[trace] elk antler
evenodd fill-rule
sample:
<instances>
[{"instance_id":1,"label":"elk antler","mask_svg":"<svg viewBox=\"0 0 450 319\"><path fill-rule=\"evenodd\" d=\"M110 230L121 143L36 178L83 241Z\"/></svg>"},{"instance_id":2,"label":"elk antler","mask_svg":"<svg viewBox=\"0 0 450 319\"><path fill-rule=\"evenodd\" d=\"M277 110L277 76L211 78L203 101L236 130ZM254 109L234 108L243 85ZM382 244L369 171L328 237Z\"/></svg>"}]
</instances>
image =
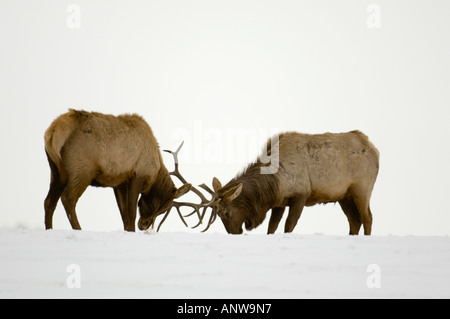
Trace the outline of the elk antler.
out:
<instances>
[{"instance_id":1,"label":"elk antler","mask_svg":"<svg viewBox=\"0 0 450 319\"><path fill-rule=\"evenodd\" d=\"M217 214L217 205L219 200L217 196L209 187L203 184L198 186L202 188L212 195L211 200L206 199L202 192L196 188L192 186L191 190L201 199L201 203L179 202L174 201L172 206L166 212L163 218L158 226L157 230L158 232L162 224L166 219L172 208L175 207L178 213L184 224L188 227L187 223L186 223L181 212L180 208L184 206L193 208L192 212L184 216L184 217L188 217L196 213L199 218L199 223L191 228L196 228L201 224L204 217L208 208L212 208L213 212L211 216L210 221L207 227L204 231L206 231L215 219ZM173 155L175 166L174 170L168 174L175 176L184 184L188 183L179 171L178 156L179 152L184 143L184 140L177 149L176 151L163 150ZM201 208L203 210L200 212Z\"/></svg>"},{"instance_id":2,"label":"elk antler","mask_svg":"<svg viewBox=\"0 0 450 319\"><path fill-rule=\"evenodd\" d=\"M201 232L206 232L216 219L217 215L218 205L220 199L216 193L210 189L207 185L203 183L204 184L198 185L201 187L211 194L214 201L213 205L211 206L212 210L210 218L207 227ZM203 213L199 218L199 223L195 226L191 228L195 228L197 227L201 224L206 212L206 209L204 209Z\"/></svg>"}]
</instances>

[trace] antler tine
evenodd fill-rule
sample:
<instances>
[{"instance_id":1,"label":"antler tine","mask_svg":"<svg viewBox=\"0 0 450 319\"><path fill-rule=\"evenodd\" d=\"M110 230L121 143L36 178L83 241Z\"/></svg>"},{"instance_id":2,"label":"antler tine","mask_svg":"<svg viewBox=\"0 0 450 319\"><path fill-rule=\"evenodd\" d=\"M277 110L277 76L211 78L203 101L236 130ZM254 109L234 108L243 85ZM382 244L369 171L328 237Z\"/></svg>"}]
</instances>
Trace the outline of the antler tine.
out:
<instances>
[{"instance_id":1,"label":"antler tine","mask_svg":"<svg viewBox=\"0 0 450 319\"><path fill-rule=\"evenodd\" d=\"M217 207L220 200L215 193L212 193L213 195L212 199L207 203L202 203L200 208L203 208L201 215L200 213L199 221L196 225L192 227L193 229L198 227L199 226L203 223L203 219L206 214L207 210L207 208L211 208L212 210L211 217L209 223L207 227L203 232L207 230L212 222L211 221L213 215L217 215L216 210L217 212ZM199 185L203 188L205 188L201 186L205 186L209 189L206 185L203 184L203 185ZM215 216L214 218L213 222L215 220Z\"/></svg>"},{"instance_id":2,"label":"antler tine","mask_svg":"<svg viewBox=\"0 0 450 319\"><path fill-rule=\"evenodd\" d=\"M193 208L193 211L184 217L192 216L196 212L200 220L198 224L192 228L198 227L202 222L208 208L212 208L214 213L217 202L217 196L209 187L204 184L198 186L202 188L212 195L211 201L207 199L200 190L192 186L191 190L200 198L201 202L197 204L196 203L182 202L176 202L174 201L172 206L166 212L163 218L158 226L157 230L158 232L162 224L166 219L172 208L175 207L179 216L182 220L184 224L188 227L188 226L184 219L180 209L181 207L185 206ZM171 154L172 154L175 163L175 167L173 171L169 173L169 174L178 178L183 184L187 184L186 179L180 174L179 169L178 154L184 144L184 140L176 150L177 151L163 150ZM202 209L202 212L199 211ZM209 223L208 229L210 225Z\"/></svg>"},{"instance_id":3,"label":"antler tine","mask_svg":"<svg viewBox=\"0 0 450 319\"><path fill-rule=\"evenodd\" d=\"M175 176L184 184L188 183L187 182L180 173L178 168L179 166L178 158L178 154L181 148L184 144L184 141L182 141L176 151L166 150L163 151L171 154L173 154L172 155L174 159L174 164L175 166L174 171L173 171L168 174Z\"/></svg>"},{"instance_id":4,"label":"antler tine","mask_svg":"<svg viewBox=\"0 0 450 319\"><path fill-rule=\"evenodd\" d=\"M176 207L177 212L179 216L183 222L186 227L189 227L184 218L179 208L176 204L178 204L179 203L174 203L174 205L168 209L167 209L163 218L159 224L157 228L157 231L158 233L162 225L167 218L172 208L172 207Z\"/></svg>"},{"instance_id":5,"label":"antler tine","mask_svg":"<svg viewBox=\"0 0 450 319\"><path fill-rule=\"evenodd\" d=\"M202 188L205 190L213 196L216 196L216 193L212 190L205 184L204 183L198 186Z\"/></svg>"},{"instance_id":6,"label":"antler tine","mask_svg":"<svg viewBox=\"0 0 450 319\"><path fill-rule=\"evenodd\" d=\"M212 212L207 226L202 232L206 232L215 221L217 217L217 212L215 207Z\"/></svg>"},{"instance_id":7,"label":"antler tine","mask_svg":"<svg viewBox=\"0 0 450 319\"><path fill-rule=\"evenodd\" d=\"M203 219L206 214L207 208L211 207L212 209L211 217L205 230L201 231L204 232L209 229L210 225L215 221L217 213L217 207L218 203L220 200L215 192L210 189L205 183L202 184L198 186L202 188L212 195L212 200L208 203L209 205L204 207L202 213L199 218L199 222L194 226L191 228L196 228L199 226L203 223Z\"/></svg>"},{"instance_id":8,"label":"antler tine","mask_svg":"<svg viewBox=\"0 0 450 319\"><path fill-rule=\"evenodd\" d=\"M179 171L179 169L178 154L181 148L184 144L183 140L180 145L177 149L176 151L166 150L164 150L164 151L173 155L174 160L175 164L175 168L173 172L169 172L169 174L178 178L183 184L187 183L186 179L183 177ZM207 200L204 196L199 190L194 187L190 188L195 194L199 196L202 202L207 202Z\"/></svg>"},{"instance_id":9,"label":"antler tine","mask_svg":"<svg viewBox=\"0 0 450 319\"><path fill-rule=\"evenodd\" d=\"M164 222L168 216L170 212L171 209L168 209L165 213L164 217L163 218L159 224L157 228L157 232L159 232L161 226Z\"/></svg>"}]
</instances>

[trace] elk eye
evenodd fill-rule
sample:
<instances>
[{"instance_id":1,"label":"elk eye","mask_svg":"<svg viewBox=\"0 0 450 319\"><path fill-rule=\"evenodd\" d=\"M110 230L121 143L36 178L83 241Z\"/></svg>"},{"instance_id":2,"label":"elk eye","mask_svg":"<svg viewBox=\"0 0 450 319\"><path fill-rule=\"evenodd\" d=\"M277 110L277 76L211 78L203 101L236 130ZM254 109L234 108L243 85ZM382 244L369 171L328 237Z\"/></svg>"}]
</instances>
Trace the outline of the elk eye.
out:
<instances>
[{"instance_id":1,"label":"elk eye","mask_svg":"<svg viewBox=\"0 0 450 319\"><path fill-rule=\"evenodd\" d=\"M227 218L231 217L230 216L230 213L229 212L225 212L224 216Z\"/></svg>"}]
</instances>

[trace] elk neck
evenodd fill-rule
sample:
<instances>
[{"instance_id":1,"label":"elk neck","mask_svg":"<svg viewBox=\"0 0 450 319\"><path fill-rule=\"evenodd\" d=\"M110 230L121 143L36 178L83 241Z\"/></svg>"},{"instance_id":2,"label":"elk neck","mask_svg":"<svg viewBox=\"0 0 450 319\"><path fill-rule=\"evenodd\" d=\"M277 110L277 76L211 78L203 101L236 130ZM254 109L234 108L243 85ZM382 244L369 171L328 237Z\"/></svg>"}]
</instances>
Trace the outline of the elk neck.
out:
<instances>
[{"instance_id":1,"label":"elk neck","mask_svg":"<svg viewBox=\"0 0 450 319\"><path fill-rule=\"evenodd\" d=\"M164 165L162 165L154 182L151 186L149 190L154 193L156 193L160 196L165 193L169 192L169 190L174 190L175 192L176 188L172 180L168 171Z\"/></svg>"}]
</instances>

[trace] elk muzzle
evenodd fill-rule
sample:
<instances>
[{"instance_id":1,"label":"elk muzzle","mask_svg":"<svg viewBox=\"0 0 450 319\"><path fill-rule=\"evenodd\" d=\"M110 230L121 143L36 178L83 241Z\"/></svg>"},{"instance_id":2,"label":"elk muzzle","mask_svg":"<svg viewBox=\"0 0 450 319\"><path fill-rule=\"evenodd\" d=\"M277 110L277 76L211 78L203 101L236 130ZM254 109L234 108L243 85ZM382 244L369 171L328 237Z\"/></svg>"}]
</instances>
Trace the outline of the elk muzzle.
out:
<instances>
[{"instance_id":1,"label":"elk muzzle","mask_svg":"<svg viewBox=\"0 0 450 319\"><path fill-rule=\"evenodd\" d=\"M148 229L154 223L155 219L154 217L146 218L141 218L143 217L139 218L138 225L139 230L144 231Z\"/></svg>"},{"instance_id":2,"label":"elk muzzle","mask_svg":"<svg viewBox=\"0 0 450 319\"><path fill-rule=\"evenodd\" d=\"M222 221L226 230L229 234L242 234L243 232L243 228L242 226L243 222L235 222L230 220L226 220L222 219Z\"/></svg>"}]
</instances>

